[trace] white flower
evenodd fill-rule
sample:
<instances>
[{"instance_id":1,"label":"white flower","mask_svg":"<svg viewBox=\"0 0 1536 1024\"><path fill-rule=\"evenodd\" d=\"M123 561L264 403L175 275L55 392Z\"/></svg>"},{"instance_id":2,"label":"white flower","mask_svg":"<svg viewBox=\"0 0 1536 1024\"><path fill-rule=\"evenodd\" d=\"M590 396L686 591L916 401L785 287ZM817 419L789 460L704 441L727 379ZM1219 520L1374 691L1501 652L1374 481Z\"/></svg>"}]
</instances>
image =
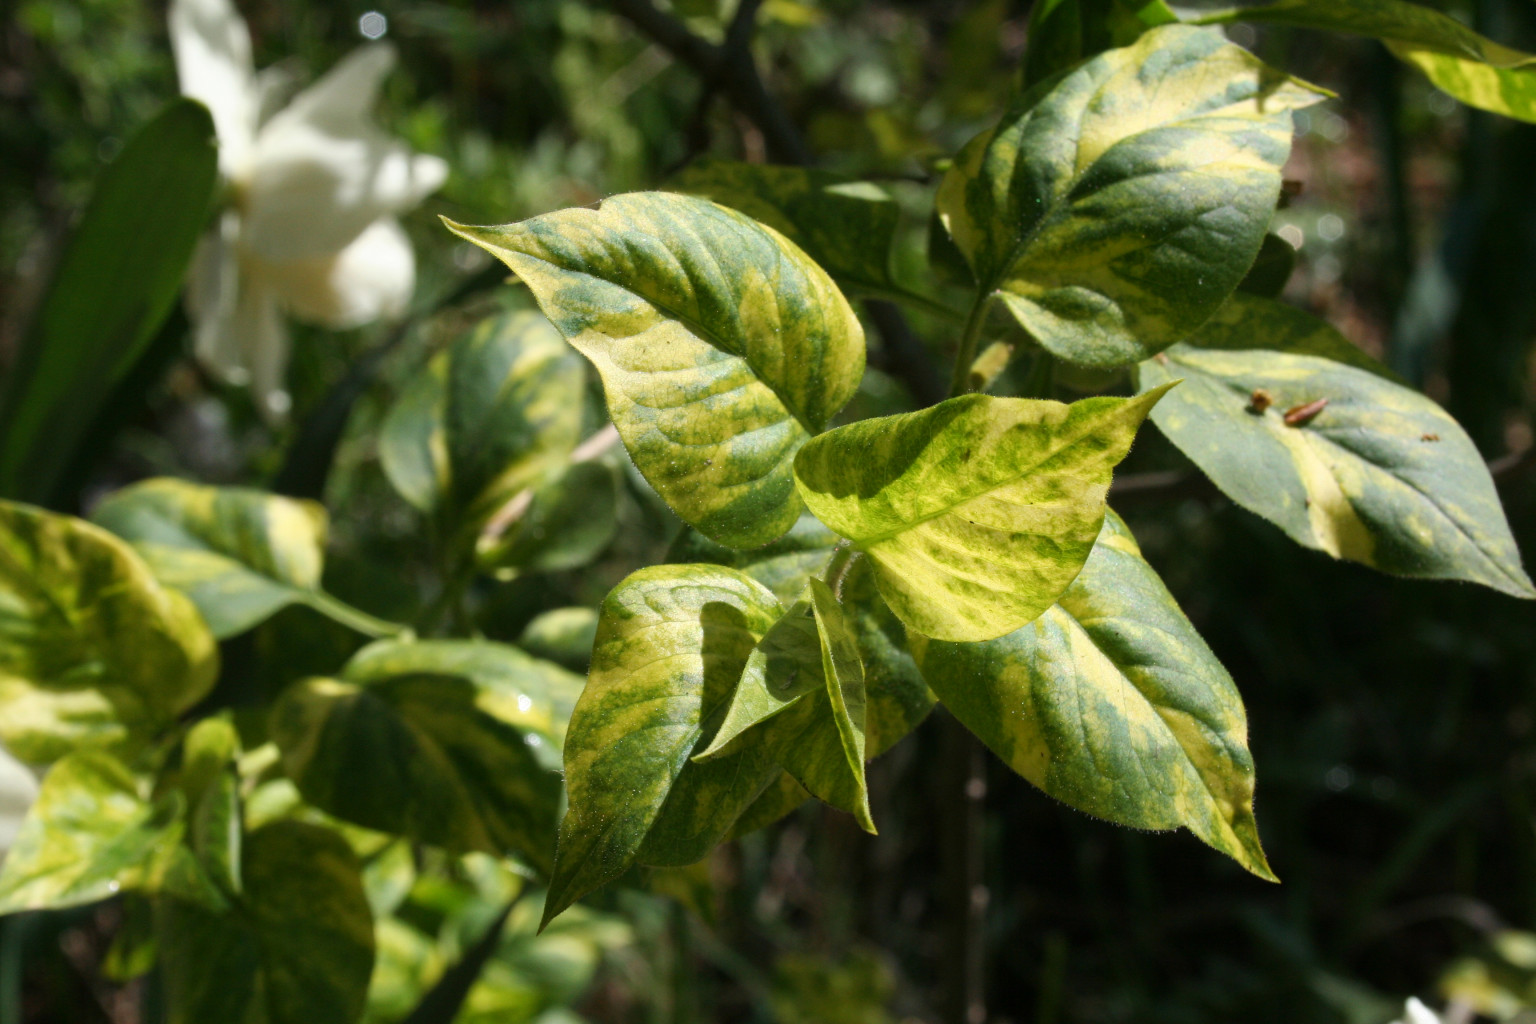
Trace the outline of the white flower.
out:
<instances>
[{"instance_id":1,"label":"white flower","mask_svg":"<svg viewBox=\"0 0 1536 1024\"><path fill-rule=\"evenodd\" d=\"M219 138L219 167L230 187L232 204L198 246L188 283L187 306L194 322L196 351L205 364L234 383L251 382L267 414L281 416L289 403L283 387L290 345L283 313L339 330L403 312L414 288L415 266L412 248L394 215L412 208L444 182L448 167L436 157L417 154L379 129L368 114L396 55L387 43L363 45L279 111L267 114L282 86L270 72L255 73L248 28L228 0L172 0L169 27L182 93L208 106Z\"/></svg>"},{"instance_id":2,"label":"white flower","mask_svg":"<svg viewBox=\"0 0 1536 1024\"><path fill-rule=\"evenodd\" d=\"M0 746L0 861L2 861L12 845L28 810L35 801L38 794L38 784L31 771L11 756L4 748Z\"/></svg>"},{"instance_id":3,"label":"white flower","mask_svg":"<svg viewBox=\"0 0 1536 1024\"><path fill-rule=\"evenodd\" d=\"M1442 1024L1441 1018L1416 997L1411 997L1406 1001L1404 1017L1393 1024Z\"/></svg>"}]
</instances>

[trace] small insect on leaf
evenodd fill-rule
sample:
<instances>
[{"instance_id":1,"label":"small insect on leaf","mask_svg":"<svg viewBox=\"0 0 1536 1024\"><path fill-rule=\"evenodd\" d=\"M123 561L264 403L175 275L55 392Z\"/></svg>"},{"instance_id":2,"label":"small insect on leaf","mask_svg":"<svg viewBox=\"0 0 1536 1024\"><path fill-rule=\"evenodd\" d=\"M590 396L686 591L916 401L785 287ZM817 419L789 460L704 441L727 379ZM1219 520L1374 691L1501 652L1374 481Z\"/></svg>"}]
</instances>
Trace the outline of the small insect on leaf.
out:
<instances>
[{"instance_id":1,"label":"small insect on leaf","mask_svg":"<svg viewBox=\"0 0 1536 1024\"><path fill-rule=\"evenodd\" d=\"M1261 414L1274 404L1274 396L1264 388L1254 388L1246 407L1249 412L1255 414Z\"/></svg>"},{"instance_id":2,"label":"small insect on leaf","mask_svg":"<svg viewBox=\"0 0 1536 1024\"><path fill-rule=\"evenodd\" d=\"M1328 404L1328 398L1321 398L1314 401L1295 406L1286 411L1283 418L1285 425L1295 427L1304 426L1310 422L1325 409Z\"/></svg>"},{"instance_id":3,"label":"small insect on leaf","mask_svg":"<svg viewBox=\"0 0 1536 1024\"><path fill-rule=\"evenodd\" d=\"M1425 433L1421 435L1421 441L1426 442L1439 442L1441 439L1439 435L1435 433Z\"/></svg>"}]
</instances>

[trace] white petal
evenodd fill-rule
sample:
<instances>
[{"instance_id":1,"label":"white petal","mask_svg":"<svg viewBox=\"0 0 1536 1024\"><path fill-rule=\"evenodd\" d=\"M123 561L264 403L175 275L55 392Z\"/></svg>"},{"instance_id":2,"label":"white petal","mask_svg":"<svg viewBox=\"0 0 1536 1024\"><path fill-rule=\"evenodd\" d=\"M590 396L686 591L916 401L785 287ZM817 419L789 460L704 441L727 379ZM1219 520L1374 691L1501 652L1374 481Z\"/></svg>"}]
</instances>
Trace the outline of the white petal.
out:
<instances>
[{"instance_id":1,"label":"white petal","mask_svg":"<svg viewBox=\"0 0 1536 1024\"><path fill-rule=\"evenodd\" d=\"M276 423L284 419L290 400L285 386L290 344L289 334L275 295L250 275L243 282L234 320L236 341L245 367L249 372L253 396L260 411L269 422Z\"/></svg>"},{"instance_id":2,"label":"white petal","mask_svg":"<svg viewBox=\"0 0 1536 1024\"><path fill-rule=\"evenodd\" d=\"M171 0L168 23L181 92L209 107L220 145L219 166L227 178L240 179L244 173L254 145L258 102L249 31L229 0Z\"/></svg>"},{"instance_id":3,"label":"white petal","mask_svg":"<svg viewBox=\"0 0 1536 1024\"><path fill-rule=\"evenodd\" d=\"M31 771L0 747L0 861L10 848L28 810L35 801L38 794L37 780Z\"/></svg>"},{"instance_id":4,"label":"white petal","mask_svg":"<svg viewBox=\"0 0 1536 1024\"><path fill-rule=\"evenodd\" d=\"M239 268L235 247L239 229L239 215L232 210L224 212L218 223L199 240L188 275L185 297L187 312L193 324L194 350L197 356L210 370L231 383L242 384L248 379L236 339L234 322L239 286Z\"/></svg>"},{"instance_id":5,"label":"white petal","mask_svg":"<svg viewBox=\"0 0 1536 1024\"><path fill-rule=\"evenodd\" d=\"M247 245L269 263L311 259L339 252L377 219L412 208L446 180L448 166L436 157L414 154L407 146L383 133L369 117L382 79L394 63L393 49L386 44L374 44L355 51L268 122L257 136L247 200Z\"/></svg>"},{"instance_id":6,"label":"white petal","mask_svg":"<svg viewBox=\"0 0 1536 1024\"><path fill-rule=\"evenodd\" d=\"M264 282L296 318L336 329L350 329L383 317L396 317L405 311L414 290L415 264L410 240L394 217L385 217L371 224L341 252L326 258L260 265Z\"/></svg>"},{"instance_id":7,"label":"white petal","mask_svg":"<svg viewBox=\"0 0 1536 1024\"><path fill-rule=\"evenodd\" d=\"M1405 1024L1442 1024L1440 1018L1416 997L1410 997L1406 1004L1406 1019Z\"/></svg>"}]
</instances>

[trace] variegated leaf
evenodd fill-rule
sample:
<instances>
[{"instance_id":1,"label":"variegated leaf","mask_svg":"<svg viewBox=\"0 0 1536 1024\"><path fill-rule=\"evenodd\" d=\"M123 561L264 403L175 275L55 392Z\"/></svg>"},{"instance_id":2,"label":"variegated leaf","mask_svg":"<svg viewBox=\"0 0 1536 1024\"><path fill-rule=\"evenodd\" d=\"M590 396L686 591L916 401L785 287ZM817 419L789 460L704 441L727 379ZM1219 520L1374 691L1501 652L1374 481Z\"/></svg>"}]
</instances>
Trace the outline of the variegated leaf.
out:
<instances>
[{"instance_id":1,"label":"variegated leaf","mask_svg":"<svg viewBox=\"0 0 1536 1024\"><path fill-rule=\"evenodd\" d=\"M1280 191L1280 169L1290 151L1291 110L1317 102L1324 94L1274 71L1212 30L1169 24L1146 32L1132 45L1097 56L1060 80L1045 96L1008 114L999 126L966 144L941 186L937 203L947 228L968 260L983 293L995 293L1042 346L1069 362L1104 367L1130 364L1182 338L1211 315L1237 285L1258 252Z\"/></svg>"},{"instance_id":2,"label":"variegated leaf","mask_svg":"<svg viewBox=\"0 0 1536 1024\"><path fill-rule=\"evenodd\" d=\"M127 748L154 736L210 691L218 672L218 648L194 606L180 592L164 587L126 543L90 523L21 505L0 502L0 742L25 761L45 764L83 746Z\"/></svg>"},{"instance_id":3,"label":"variegated leaf","mask_svg":"<svg viewBox=\"0 0 1536 1024\"><path fill-rule=\"evenodd\" d=\"M1470 580L1519 597L1535 597L1485 464L1461 427L1432 400L1400 384L1324 322L1273 300L1238 294L1196 335L1137 368L1140 386L1155 389L1178 377L1185 382L1151 413L1157 426L1235 502L1275 523L1298 543L1399 575Z\"/></svg>"},{"instance_id":4,"label":"variegated leaf","mask_svg":"<svg viewBox=\"0 0 1536 1024\"><path fill-rule=\"evenodd\" d=\"M913 639L914 654L931 686L949 709L1011 767L1047 793L1082 811L1137 828L1168 829L1183 826L1260 877L1274 879L1261 848L1252 810L1254 774L1244 711L1233 681L1185 617L1118 517L1110 513L1087 565L1057 603L1035 621L1006 636L974 645Z\"/></svg>"},{"instance_id":5,"label":"variegated leaf","mask_svg":"<svg viewBox=\"0 0 1536 1024\"><path fill-rule=\"evenodd\" d=\"M528 310L487 318L437 356L401 396L385 421L380 442L381 461L395 488L414 505L437 516L450 540L471 545L480 526L519 492L534 485L566 458L580 439L586 378L579 357L544 318Z\"/></svg>"},{"instance_id":6,"label":"variegated leaf","mask_svg":"<svg viewBox=\"0 0 1536 1024\"><path fill-rule=\"evenodd\" d=\"M692 164L672 182L677 191L699 195L736 210L776 230L795 243L845 289L879 296L899 289L891 273L891 250L901 211L889 194L873 183L849 181L827 172L798 167L730 162L707 159Z\"/></svg>"},{"instance_id":7,"label":"variegated leaf","mask_svg":"<svg viewBox=\"0 0 1536 1024\"><path fill-rule=\"evenodd\" d=\"M218 639L245 632L287 605L318 600L327 530L327 516L321 505L244 488L207 486L170 478L156 478L125 488L106 497L91 514L94 522L129 542L148 564L158 580L188 595Z\"/></svg>"},{"instance_id":8,"label":"variegated leaf","mask_svg":"<svg viewBox=\"0 0 1536 1024\"><path fill-rule=\"evenodd\" d=\"M363 1011L374 958L373 921L353 851L334 830L296 821L280 821L253 831L246 839L240 906L218 911L172 898L160 898L156 904L155 931L163 973L167 1024L206 1024L213 1021L289 1024L357 1021Z\"/></svg>"},{"instance_id":9,"label":"variegated leaf","mask_svg":"<svg viewBox=\"0 0 1536 1024\"><path fill-rule=\"evenodd\" d=\"M972 395L958 397L919 412L862 421L835 429L807 444L796 459L796 473L806 504L829 527L853 541L875 564L880 595L907 626L933 638L957 641L988 640L1013 631L1049 608L1080 570L1098 533L1112 469L1125 455L1143 418L1162 393L1155 392L1133 399L1093 398L1066 405L1057 402Z\"/></svg>"},{"instance_id":10,"label":"variegated leaf","mask_svg":"<svg viewBox=\"0 0 1536 1024\"><path fill-rule=\"evenodd\" d=\"M613 466L601 461L585 461L558 468L534 485L523 508L510 524L501 525L494 518L481 532L476 544L476 563L482 568L505 578L520 572L557 571L579 568L596 558L613 539L617 529L619 475Z\"/></svg>"},{"instance_id":11,"label":"variegated leaf","mask_svg":"<svg viewBox=\"0 0 1536 1024\"><path fill-rule=\"evenodd\" d=\"M731 546L752 547L776 538L792 526L801 508L791 477L793 456L807 438L819 432L856 391L864 366L863 334L855 315L827 273L778 232L704 199L661 193L634 193L605 199L599 209L570 209L499 227L449 227L504 261L532 289L546 315L597 368L604 382L610 414L637 467L676 513L710 537Z\"/></svg>"},{"instance_id":12,"label":"variegated leaf","mask_svg":"<svg viewBox=\"0 0 1536 1024\"><path fill-rule=\"evenodd\" d=\"M282 751L286 770L309 802L344 820L458 852L516 853L544 871L550 866L560 789L550 704L541 700L538 712L522 684L525 677L537 692L541 675L564 672L552 665L535 668L533 660L508 647L487 642L443 641L412 644L392 642L365 650L340 679L309 679L286 690L272 710L272 734Z\"/></svg>"},{"instance_id":13,"label":"variegated leaf","mask_svg":"<svg viewBox=\"0 0 1536 1024\"><path fill-rule=\"evenodd\" d=\"M698 860L722 838L738 815L778 774L771 760L756 746L705 764L691 763L690 757L707 746L756 644L785 611L771 592L741 572L716 565L663 565L640 570L619 583L603 602L588 683L572 717L564 754L570 808L561 824L554 872L544 912L546 922L583 895L621 875L633 862L679 866Z\"/></svg>"},{"instance_id":14,"label":"variegated leaf","mask_svg":"<svg viewBox=\"0 0 1536 1024\"><path fill-rule=\"evenodd\" d=\"M1131 44L1148 29L1179 20L1162 0L1042 0L1031 7L1026 39L1023 73L1024 87L1028 89L1106 50Z\"/></svg>"},{"instance_id":15,"label":"variegated leaf","mask_svg":"<svg viewBox=\"0 0 1536 1024\"><path fill-rule=\"evenodd\" d=\"M864 674L854 629L842 606L823 581L813 578L806 584L806 596L769 629L749 658L721 724L709 746L694 759L703 761L759 744L812 795L855 816L865 831L876 832L870 813L864 767L866 752L866 698Z\"/></svg>"},{"instance_id":16,"label":"variegated leaf","mask_svg":"<svg viewBox=\"0 0 1536 1024\"><path fill-rule=\"evenodd\" d=\"M160 885L180 851L185 804L175 792L151 803L132 774L105 752L83 751L59 760L49 771L0 873L0 915L25 910L67 907L99 901L128 890L153 890Z\"/></svg>"},{"instance_id":17,"label":"variegated leaf","mask_svg":"<svg viewBox=\"0 0 1536 1024\"><path fill-rule=\"evenodd\" d=\"M1395 55L1420 69L1436 87L1472 106L1527 121L1536 121L1536 56L1506 47L1483 37L1446 14L1425 5L1397 0L1351 0L1347 4L1324 0L1281 0L1271 3L1211 13L1200 19L1203 24L1242 21L1288 25L1372 37L1382 40Z\"/></svg>"}]
</instances>

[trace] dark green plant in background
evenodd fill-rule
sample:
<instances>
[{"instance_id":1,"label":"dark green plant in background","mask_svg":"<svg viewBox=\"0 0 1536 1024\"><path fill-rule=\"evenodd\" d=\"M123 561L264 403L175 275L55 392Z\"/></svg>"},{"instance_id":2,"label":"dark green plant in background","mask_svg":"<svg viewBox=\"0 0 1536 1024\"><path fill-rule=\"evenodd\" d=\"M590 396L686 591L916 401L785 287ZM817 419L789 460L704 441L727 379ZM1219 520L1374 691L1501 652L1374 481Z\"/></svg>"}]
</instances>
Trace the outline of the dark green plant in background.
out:
<instances>
[{"instance_id":1,"label":"dark green plant in background","mask_svg":"<svg viewBox=\"0 0 1536 1024\"><path fill-rule=\"evenodd\" d=\"M102 948L69 968L133 985L137 1013L168 1021L779 1019L1073 1020L1335 1019L1383 1024L1440 969L1456 1005L1507 1018L1530 1004L1523 936L1470 895L1398 908L1409 922L1452 916L1483 934L1406 971L1369 960L1393 921L1383 908L1433 848L1497 791L1515 822L1531 815L1526 764L1470 771L1360 880L1308 861L1302 801L1265 803L1266 751L1338 792L1355 785L1330 701L1364 701L1398 677L1441 728L1418 761L1431 773L1482 695L1404 667L1421 642L1479 673L1503 662L1448 606L1510 622L1508 649L1530 651L1529 608L1463 588L1383 585L1278 546L1275 532L1202 505L1219 493L1304 546L1399 577L1468 581L1515 598L1535 597L1498 491L1529 462L1529 418L1507 407L1507 458L1480 417L1469 432L1414 384L1447 390L1402 357L1407 319L1382 362L1280 294L1297 280L1287 173L1297 117L1320 118L1332 93L1307 81L1261 25L1374 37L1445 93L1485 112L1536 121L1536 61L1417 4L1289 2L1223 11L1043 0L1021 21L1001 2L948 14L948 66L930 75L913 46L908 98L888 95L894 58L856 37L870 25L835 5L613 2L612 13L575 3L527 4L491 33L467 9L419 6L394 17L431 67L433 39L466 55L403 130L448 159L450 220L458 277L433 264L414 310L368 336L299 330L281 404L178 362L188 330L171 303L214 202L257 224L255 189L226 167L221 199L208 113L184 99L151 120L107 167L14 349L0 409L0 743L46 775L0 876L0 1024L33 1019L40 934L61 930ZM1192 848L1123 832L1124 896L1106 895L1100 826L1036 810L1017 778L1089 815L1147 831L1183 828L1280 890L1259 892ZM1355 679L1326 679L1320 711L1249 685L1311 653L1347 650ZM829 58L848 94L871 97L862 116L813 104ZM1249 901L1186 921L1158 886ZM1297 903L1336 889L1340 930L1323 939ZM1181 975L1163 966L1190 927L1206 945ZM810 842L820 893L796 893L795 851ZM249 276L313 321L291 278ZM1531 888L1509 923L1536 925L1536 872L1511 870ZM768 89L757 61L770 53L797 110ZM499 117L523 150L476 142ZM1517 728L1530 694L1490 707ZM565 206L497 227L458 223ZM1023 28L1015 72L997 40ZM487 105L515 89L528 100L502 116ZM1428 271L1390 285L1417 302ZM1397 783L1383 773L1369 791L1387 805ZM536 96L567 104L542 126ZM1456 838L1458 864L1491 858ZM1368 815L1332 825L1351 842ZM497 47L527 49L507 73ZM1232 960L1232 926L1252 953Z\"/></svg>"}]
</instances>

